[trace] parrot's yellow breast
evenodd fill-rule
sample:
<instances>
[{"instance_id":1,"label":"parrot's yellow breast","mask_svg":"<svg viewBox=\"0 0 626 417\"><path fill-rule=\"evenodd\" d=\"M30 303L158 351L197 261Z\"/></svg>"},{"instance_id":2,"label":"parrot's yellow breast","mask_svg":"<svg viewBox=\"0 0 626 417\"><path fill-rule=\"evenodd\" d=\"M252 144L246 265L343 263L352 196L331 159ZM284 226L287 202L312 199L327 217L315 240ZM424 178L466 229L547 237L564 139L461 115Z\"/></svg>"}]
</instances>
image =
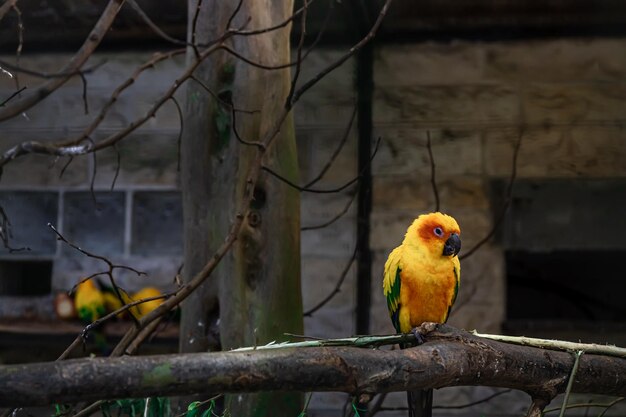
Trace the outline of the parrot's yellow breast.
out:
<instances>
[{"instance_id":1,"label":"parrot's yellow breast","mask_svg":"<svg viewBox=\"0 0 626 417\"><path fill-rule=\"evenodd\" d=\"M458 289L458 283L454 268L460 269L457 258L447 258L433 259L423 253L404 248L401 264L402 264L400 275L402 283L400 291L400 312L399 316L400 328L402 332L407 332L425 322L435 322L442 323L446 321Z\"/></svg>"}]
</instances>

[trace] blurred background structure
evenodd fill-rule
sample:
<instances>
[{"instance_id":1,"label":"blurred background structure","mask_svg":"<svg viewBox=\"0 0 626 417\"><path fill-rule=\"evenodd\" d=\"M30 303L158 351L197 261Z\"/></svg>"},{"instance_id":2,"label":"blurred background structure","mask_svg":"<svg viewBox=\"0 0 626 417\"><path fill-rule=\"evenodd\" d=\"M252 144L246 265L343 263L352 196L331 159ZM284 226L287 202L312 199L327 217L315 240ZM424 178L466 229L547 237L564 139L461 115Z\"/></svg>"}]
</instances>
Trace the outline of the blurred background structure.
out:
<instances>
[{"instance_id":1,"label":"blurred background structure","mask_svg":"<svg viewBox=\"0 0 626 417\"><path fill-rule=\"evenodd\" d=\"M312 180L330 159L335 161L315 189L341 188L360 173L359 155L369 155L381 137L369 176L362 177L361 190L371 189L371 213L358 209L368 202L359 198L357 185L335 193L302 193L302 284L305 313L334 291L344 269L349 268L339 290L328 303L305 318L306 335L331 338L361 333L385 334L393 331L381 289L382 268L389 251L400 243L407 226L417 214L434 210L437 204L431 181L433 162L440 209L456 217L462 229L462 285L449 324L479 331L626 345L626 309L621 298L626 289L621 262L626 253L626 3L615 1L404 1L394 3L368 56L352 59L316 85L294 109L302 184ZM151 283L167 291L181 265L183 242L177 140L181 124L175 106L170 102L147 124L116 148L76 159L65 169L66 161L32 154L5 166L0 183L0 202L12 224L12 247L30 247L30 251L0 252L0 363L53 359L76 336L75 328L54 320L53 298L99 268L95 262L57 241L46 223L54 224L68 239L90 251L147 272ZM155 52L168 49L129 7L86 66L94 69L85 74L89 115L83 101L83 83L79 76L22 116L0 123L1 151L25 140L56 140L85 127L118 85ZM0 24L0 97L10 96L17 86L37 85L41 77L13 70L14 65L46 73L56 72L79 46L102 10L101 2L42 2L20 0L22 32L17 32L18 17L10 12ZM312 4L307 40L310 44L322 30L319 45L306 57L302 72L311 77L338 55L379 7L363 2L323 2ZM115 131L145 112L185 65L182 55L163 62L143 74L117 101L96 135ZM185 38L187 11L183 1L139 2L147 13L168 35ZM485 397L492 389L442 389L438 401L449 404ZM343 408L344 396L327 396L313 401L320 412ZM497 408L486 406L482 415L519 415L511 396ZM364 223L372 261L359 250L356 262L351 262ZM122 285L132 291L146 285L144 278L127 274L120 277ZM176 351L175 330L162 337L155 351ZM352 123L345 145L339 148L356 107L361 120ZM23 34L23 48L17 56L18 33ZM493 234L474 253L468 251ZM372 118L362 120L369 107Z\"/></svg>"}]
</instances>

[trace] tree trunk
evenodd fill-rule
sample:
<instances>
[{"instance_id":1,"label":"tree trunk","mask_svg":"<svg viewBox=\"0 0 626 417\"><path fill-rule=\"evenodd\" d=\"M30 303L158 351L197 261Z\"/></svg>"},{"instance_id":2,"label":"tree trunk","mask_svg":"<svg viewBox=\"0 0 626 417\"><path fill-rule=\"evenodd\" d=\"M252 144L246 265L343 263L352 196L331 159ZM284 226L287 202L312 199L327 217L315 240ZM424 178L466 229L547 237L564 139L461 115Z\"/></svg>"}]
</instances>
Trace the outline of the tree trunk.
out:
<instances>
[{"instance_id":1,"label":"tree trunk","mask_svg":"<svg viewBox=\"0 0 626 417\"><path fill-rule=\"evenodd\" d=\"M246 110L235 114L236 129L241 138L247 141L257 141L271 128L283 106L290 86L290 70L286 69L269 71L249 65L223 51L218 51L199 67L195 75L201 83L190 81L187 91L181 152L181 175L185 230L184 280L188 280L206 263L207 259L224 240L244 194L250 161L256 151L256 146L241 144L232 130L233 120L230 107L223 103L232 101L236 109ZM261 176L256 186L253 200L235 246L225 257L210 279L183 304L180 352L200 352L222 348L227 349L285 339L284 333L302 333L303 329L300 281L299 192L274 179ZM289 31L288 27L256 36L234 36L227 45L252 61L271 66L290 62ZM243 401L226 401L234 416L296 415L300 412L301 394L263 394L247 395ZM252 2L243 2L231 25L249 30L271 26L287 19L292 11L292 1L259 0ZM299 182L293 120L289 115L265 157L264 163L294 182ZM217 38L224 32L237 3L215 0L204 0L197 20L195 42L202 44ZM192 28L197 2L189 0L189 41L193 41ZM207 92L205 86L220 97L221 103ZM190 47L188 58L194 60L194 52ZM219 341L215 331L219 327Z\"/></svg>"}]
</instances>

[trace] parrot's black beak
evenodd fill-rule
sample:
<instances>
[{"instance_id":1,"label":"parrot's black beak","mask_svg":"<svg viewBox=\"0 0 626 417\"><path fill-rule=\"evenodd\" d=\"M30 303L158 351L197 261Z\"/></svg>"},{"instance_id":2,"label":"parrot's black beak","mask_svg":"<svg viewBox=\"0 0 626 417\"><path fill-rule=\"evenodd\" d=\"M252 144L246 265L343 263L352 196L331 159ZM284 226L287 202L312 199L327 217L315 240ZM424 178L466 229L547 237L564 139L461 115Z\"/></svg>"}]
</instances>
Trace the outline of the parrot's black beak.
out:
<instances>
[{"instance_id":1,"label":"parrot's black beak","mask_svg":"<svg viewBox=\"0 0 626 417\"><path fill-rule=\"evenodd\" d=\"M461 240L459 235L453 232L446 241L444 245L443 256L457 256L461 249Z\"/></svg>"}]
</instances>

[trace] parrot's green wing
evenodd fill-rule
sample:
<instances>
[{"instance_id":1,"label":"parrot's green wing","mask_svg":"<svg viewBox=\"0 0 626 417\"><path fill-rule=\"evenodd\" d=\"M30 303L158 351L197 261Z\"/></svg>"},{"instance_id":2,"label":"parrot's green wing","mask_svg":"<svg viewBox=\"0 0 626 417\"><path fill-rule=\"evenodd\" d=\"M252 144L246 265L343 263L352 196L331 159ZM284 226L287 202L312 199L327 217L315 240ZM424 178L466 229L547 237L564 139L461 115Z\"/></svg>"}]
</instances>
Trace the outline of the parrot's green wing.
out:
<instances>
[{"instance_id":1,"label":"parrot's green wing","mask_svg":"<svg viewBox=\"0 0 626 417\"><path fill-rule=\"evenodd\" d=\"M390 316L393 324L397 332L401 333L399 319L400 305L401 275L401 269L400 262L401 248L397 248L390 254L385 266L383 284L383 290L385 295Z\"/></svg>"},{"instance_id":2,"label":"parrot's green wing","mask_svg":"<svg viewBox=\"0 0 626 417\"><path fill-rule=\"evenodd\" d=\"M460 265L458 259L459 258L456 258L456 262L454 263L453 270L455 281L455 285L452 299L445 317L443 321L445 323L449 317L451 310L452 306L456 300L458 294L460 282Z\"/></svg>"}]
</instances>

